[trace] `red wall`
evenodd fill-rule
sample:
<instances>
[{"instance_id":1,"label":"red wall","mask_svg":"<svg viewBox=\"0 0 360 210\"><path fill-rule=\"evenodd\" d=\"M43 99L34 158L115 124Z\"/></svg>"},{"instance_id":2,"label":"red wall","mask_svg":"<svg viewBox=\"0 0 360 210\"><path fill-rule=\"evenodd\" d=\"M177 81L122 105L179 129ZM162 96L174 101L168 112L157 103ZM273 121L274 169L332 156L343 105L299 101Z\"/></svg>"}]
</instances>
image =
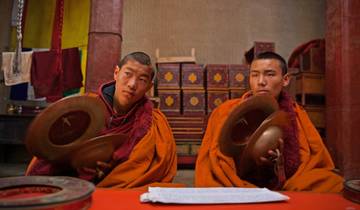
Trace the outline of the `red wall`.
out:
<instances>
[{"instance_id":1,"label":"red wall","mask_svg":"<svg viewBox=\"0 0 360 210\"><path fill-rule=\"evenodd\" d=\"M360 177L360 26L360 1L356 0L327 0L327 5L326 18L327 22L326 35L326 92L326 122L327 140L330 152L334 158L336 164L342 171L346 179Z\"/></svg>"}]
</instances>

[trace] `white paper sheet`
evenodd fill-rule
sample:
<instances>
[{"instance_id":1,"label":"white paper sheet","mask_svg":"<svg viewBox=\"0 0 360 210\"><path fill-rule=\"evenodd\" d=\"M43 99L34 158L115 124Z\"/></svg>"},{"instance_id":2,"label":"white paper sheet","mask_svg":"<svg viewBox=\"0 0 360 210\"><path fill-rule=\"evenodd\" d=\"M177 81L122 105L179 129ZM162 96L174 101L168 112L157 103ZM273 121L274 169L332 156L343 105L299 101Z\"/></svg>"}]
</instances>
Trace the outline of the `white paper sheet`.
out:
<instances>
[{"instance_id":1,"label":"white paper sheet","mask_svg":"<svg viewBox=\"0 0 360 210\"><path fill-rule=\"evenodd\" d=\"M148 192L144 193L140 196L140 202L157 202L166 203L189 204L215 204L238 203L254 203L271 202L284 201L289 200L289 197L277 192L271 191L265 188L225 188L221 187L213 188L171 188L153 187L149 187Z\"/></svg>"}]
</instances>

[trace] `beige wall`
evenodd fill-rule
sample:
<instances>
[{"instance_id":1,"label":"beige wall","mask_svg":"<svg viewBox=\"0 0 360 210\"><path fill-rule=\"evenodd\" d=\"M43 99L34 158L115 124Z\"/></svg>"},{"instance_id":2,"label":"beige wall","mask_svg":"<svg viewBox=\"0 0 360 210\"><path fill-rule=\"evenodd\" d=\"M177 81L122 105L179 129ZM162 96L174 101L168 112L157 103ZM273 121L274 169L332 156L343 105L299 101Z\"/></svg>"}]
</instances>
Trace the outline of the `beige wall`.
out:
<instances>
[{"instance_id":1,"label":"beige wall","mask_svg":"<svg viewBox=\"0 0 360 210\"><path fill-rule=\"evenodd\" d=\"M189 55L192 47L196 49L197 63L241 63L243 53L251 47L254 41L272 41L276 43L276 51L286 58L296 46L311 39L324 37L325 15L325 0L302 0L298 1L292 0L124 0L124 11L122 55L135 50L143 50L155 57L155 48L160 48L160 56L178 56Z\"/></svg>"}]
</instances>

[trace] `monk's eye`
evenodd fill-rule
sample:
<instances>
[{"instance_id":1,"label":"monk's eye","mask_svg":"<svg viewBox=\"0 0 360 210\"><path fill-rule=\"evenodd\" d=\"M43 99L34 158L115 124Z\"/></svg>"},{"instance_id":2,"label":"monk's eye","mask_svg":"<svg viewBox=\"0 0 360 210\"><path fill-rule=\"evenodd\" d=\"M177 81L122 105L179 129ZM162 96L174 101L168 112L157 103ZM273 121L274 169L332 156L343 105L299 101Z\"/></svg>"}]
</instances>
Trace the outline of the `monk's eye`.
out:
<instances>
[{"instance_id":1,"label":"monk's eye","mask_svg":"<svg viewBox=\"0 0 360 210\"><path fill-rule=\"evenodd\" d=\"M124 75L128 77L132 76L131 75L131 72L129 71L124 71Z\"/></svg>"},{"instance_id":2,"label":"monk's eye","mask_svg":"<svg viewBox=\"0 0 360 210\"><path fill-rule=\"evenodd\" d=\"M143 77L141 77L140 76L139 81L143 83L147 83L148 81L148 79Z\"/></svg>"}]
</instances>

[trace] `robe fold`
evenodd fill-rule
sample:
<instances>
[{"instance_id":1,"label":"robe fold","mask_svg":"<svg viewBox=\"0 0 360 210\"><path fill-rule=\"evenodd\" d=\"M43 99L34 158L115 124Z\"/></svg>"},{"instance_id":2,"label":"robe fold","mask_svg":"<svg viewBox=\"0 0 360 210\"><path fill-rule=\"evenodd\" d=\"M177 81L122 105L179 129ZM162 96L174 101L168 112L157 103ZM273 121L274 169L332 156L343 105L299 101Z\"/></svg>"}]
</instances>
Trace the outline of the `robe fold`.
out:
<instances>
[{"instance_id":1,"label":"robe fold","mask_svg":"<svg viewBox=\"0 0 360 210\"><path fill-rule=\"evenodd\" d=\"M148 185L153 185L159 183L170 183L176 174L176 165L177 163L175 142L172 133L165 117L159 110L154 109L153 114L153 122L148 132L139 142L134 148L127 160L113 169L97 186L102 187L133 188Z\"/></svg>"}]
</instances>

